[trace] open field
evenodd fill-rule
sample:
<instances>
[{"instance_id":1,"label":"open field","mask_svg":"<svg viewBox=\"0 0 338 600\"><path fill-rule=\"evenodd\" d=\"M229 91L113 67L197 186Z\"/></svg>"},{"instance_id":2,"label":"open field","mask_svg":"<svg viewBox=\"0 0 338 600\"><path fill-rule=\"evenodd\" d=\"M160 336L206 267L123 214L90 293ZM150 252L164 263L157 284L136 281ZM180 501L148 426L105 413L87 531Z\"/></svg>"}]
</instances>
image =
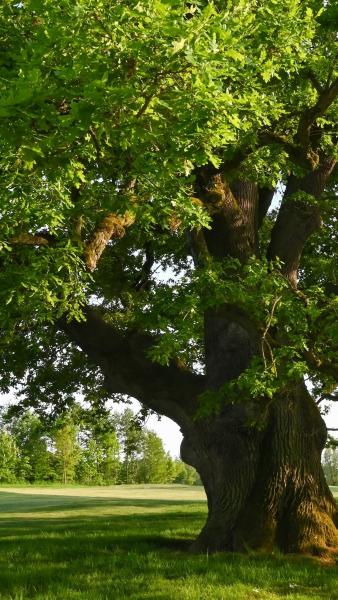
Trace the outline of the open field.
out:
<instances>
[{"instance_id":1,"label":"open field","mask_svg":"<svg viewBox=\"0 0 338 600\"><path fill-rule=\"evenodd\" d=\"M158 600L242 600L261 599L338 600L338 574L335 567L322 565L312 560L291 557L254 555L245 556L231 555L194 556L186 553L186 547L202 526L206 512L205 496L202 488L158 485L154 486L77 487L0 487L0 600L7 600Z\"/></svg>"}]
</instances>

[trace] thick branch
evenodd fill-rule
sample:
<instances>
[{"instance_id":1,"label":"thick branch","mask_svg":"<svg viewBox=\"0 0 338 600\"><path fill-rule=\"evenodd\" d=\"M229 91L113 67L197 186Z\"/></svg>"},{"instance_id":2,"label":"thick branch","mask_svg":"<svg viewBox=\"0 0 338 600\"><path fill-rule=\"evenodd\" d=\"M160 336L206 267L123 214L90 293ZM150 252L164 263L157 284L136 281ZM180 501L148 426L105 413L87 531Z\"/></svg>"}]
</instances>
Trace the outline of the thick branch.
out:
<instances>
[{"instance_id":1,"label":"thick branch","mask_svg":"<svg viewBox=\"0 0 338 600\"><path fill-rule=\"evenodd\" d=\"M267 255L270 260L279 257L283 262L283 272L293 287L297 286L298 267L303 249L309 236L320 228L322 222L318 204L305 199L292 197L295 193L304 192L316 199L320 198L336 163L335 159L325 159L319 167L314 171L309 172L306 176L301 179L291 175L288 182L281 207L276 222L272 231L271 240Z\"/></svg>"},{"instance_id":2,"label":"thick branch","mask_svg":"<svg viewBox=\"0 0 338 600\"><path fill-rule=\"evenodd\" d=\"M201 267L205 267L210 264L211 258L208 248L203 230L199 229L194 229L190 231L186 231L186 236L188 243L188 250L193 259L194 264L196 268Z\"/></svg>"},{"instance_id":3,"label":"thick branch","mask_svg":"<svg viewBox=\"0 0 338 600\"><path fill-rule=\"evenodd\" d=\"M271 144L277 144L284 149L293 160L298 163L300 162L303 164L305 159L301 156L299 156L299 148L297 148L296 144L292 142L289 138L274 131L270 130L264 130L258 134L259 147L269 146Z\"/></svg>"},{"instance_id":4,"label":"thick branch","mask_svg":"<svg viewBox=\"0 0 338 600\"><path fill-rule=\"evenodd\" d=\"M300 120L297 133L297 140L303 148L307 148L310 143L311 128L316 119L324 115L326 111L338 96L338 79L336 79L330 86L323 90L321 92L315 105L312 107L305 110Z\"/></svg>"},{"instance_id":5,"label":"thick branch","mask_svg":"<svg viewBox=\"0 0 338 600\"><path fill-rule=\"evenodd\" d=\"M258 229L262 226L265 216L266 216L272 202L275 193L275 189L265 187L259 189L258 196Z\"/></svg>"},{"instance_id":6,"label":"thick branch","mask_svg":"<svg viewBox=\"0 0 338 600\"><path fill-rule=\"evenodd\" d=\"M100 315L89 308L86 313L86 321L80 323L73 321L69 323L65 321L61 322L60 326L68 335L88 356L93 361L100 366L105 377L107 389L111 392L126 394L136 398L147 407L174 420L182 427L187 426L197 407L196 401L198 396L204 389L204 377L193 373L178 363L171 362L167 367L152 362L148 357L148 353L154 342L151 336L135 332L122 332L114 329L112 325L106 323Z\"/></svg>"},{"instance_id":7,"label":"thick branch","mask_svg":"<svg viewBox=\"0 0 338 600\"><path fill-rule=\"evenodd\" d=\"M9 244L14 245L18 245L39 246L49 246L49 241L47 238L37 234L22 233L14 236L9 239Z\"/></svg>"},{"instance_id":8,"label":"thick branch","mask_svg":"<svg viewBox=\"0 0 338 600\"><path fill-rule=\"evenodd\" d=\"M113 238L122 238L125 234L125 229L133 224L135 219L134 215L132 213L126 212L124 216L120 216L113 213L108 214L100 223L87 244L84 253L86 266L91 272L95 269L100 258L109 241Z\"/></svg>"},{"instance_id":9,"label":"thick branch","mask_svg":"<svg viewBox=\"0 0 338 600\"><path fill-rule=\"evenodd\" d=\"M256 185L251 182L239 180L232 182L232 188L221 174L212 175L206 170L200 170L196 178L196 192L210 214L212 220L210 229L203 231L207 247L211 255L217 258L223 258L228 255L244 261L257 252L257 226L258 194Z\"/></svg>"}]
</instances>

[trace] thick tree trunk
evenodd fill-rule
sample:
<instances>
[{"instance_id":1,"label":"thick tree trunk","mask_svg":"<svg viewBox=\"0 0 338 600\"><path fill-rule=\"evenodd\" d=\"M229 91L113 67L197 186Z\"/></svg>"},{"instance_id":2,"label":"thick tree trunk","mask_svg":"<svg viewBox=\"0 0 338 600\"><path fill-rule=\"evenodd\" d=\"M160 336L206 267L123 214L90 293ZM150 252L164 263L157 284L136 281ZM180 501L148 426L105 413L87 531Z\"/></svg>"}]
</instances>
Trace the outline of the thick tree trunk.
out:
<instances>
[{"instance_id":1,"label":"thick tree trunk","mask_svg":"<svg viewBox=\"0 0 338 600\"><path fill-rule=\"evenodd\" d=\"M181 446L181 456L184 461L196 468L204 485L208 502L208 517L205 525L192 547L193 552L234 550L234 533L241 510L254 484L259 458L259 445L260 433L244 426L243 417L243 411L235 407L228 407L223 412L222 416L213 417L193 424L188 432L184 432L184 436Z\"/></svg>"},{"instance_id":2,"label":"thick tree trunk","mask_svg":"<svg viewBox=\"0 0 338 600\"><path fill-rule=\"evenodd\" d=\"M259 347L259 338L249 318L234 307L226 305L206 312L205 319L206 376L197 376L188 372L179 364L162 367L151 362L146 354L151 342L148 337L133 333L128 337L116 331L98 315L89 311L85 323L62 324L65 330L101 368L105 376L108 389L132 395L154 410L175 420L180 426L184 437L181 449L182 459L196 468L205 487L208 501L208 516L206 524L191 549L197 551L243 550L247 548L270 550L277 548L285 552L325 554L338 547L337 531L334 522L336 515L336 505L325 481L320 462L321 453L326 441L326 429L317 407L302 381L296 382L271 402L263 427L259 429L250 425L264 410L262 403L238 398L238 402L224 405L220 413L196 421L196 411L200 394L205 390L217 390L225 381L234 380L242 373Z\"/></svg>"},{"instance_id":3,"label":"thick tree trunk","mask_svg":"<svg viewBox=\"0 0 338 600\"><path fill-rule=\"evenodd\" d=\"M271 549L276 547L285 552L295 552L315 554L323 554L338 548L337 530L334 523L337 517L337 506L325 480L321 465L321 454L326 441L326 426L304 384L300 382L295 384L277 398L272 406L270 422L262 442L256 480L241 514L236 533L236 547L243 547L247 545L257 548Z\"/></svg>"},{"instance_id":4,"label":"thick tree trunk","mask_svg":"<svg viewBox=\"0 0 338 600\"><path fill-rule=\"evenodd\" d=\"M263 433L245 426L240 408L230 407L220 416L208 420L208 424L196 424L193 432L188 432L183 441L181 450L182 458L197 469L204 484L208 500L208 516L206 524L191 548L197 551L244 550L248 548L270 551L276 548L284 552L292 552L324 555L338 549L337 531L334 522L337 516L336 504L327 485L321 468L320 457L326 438L326 428L317 408L302 382L298 383L273 402L268 426Z\"/></svg>"}]
</instances>

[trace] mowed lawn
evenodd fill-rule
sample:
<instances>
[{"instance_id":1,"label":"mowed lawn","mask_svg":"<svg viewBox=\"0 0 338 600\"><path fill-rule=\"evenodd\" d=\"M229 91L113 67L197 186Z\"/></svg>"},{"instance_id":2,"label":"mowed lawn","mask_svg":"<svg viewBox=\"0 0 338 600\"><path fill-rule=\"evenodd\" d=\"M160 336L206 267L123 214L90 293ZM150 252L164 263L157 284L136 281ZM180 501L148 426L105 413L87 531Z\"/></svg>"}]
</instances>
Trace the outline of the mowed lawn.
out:
<instances>
[{"instance_id":1,"label":"mowed lawn","mask_svg":"<svg viewBox=\"0 0 338 600\"><path fill-rule=\"evenodd\" d=\"M240 600L290 598L299 600L338 599L338 575L336 567L298 557L223 554L196 556L186 552L189 543L201 528L206 516L206 502L202 487L154 486L73 487L64 488L42 487L0 487L0 600L139 600Z\"/></svg>"}]
</instances>

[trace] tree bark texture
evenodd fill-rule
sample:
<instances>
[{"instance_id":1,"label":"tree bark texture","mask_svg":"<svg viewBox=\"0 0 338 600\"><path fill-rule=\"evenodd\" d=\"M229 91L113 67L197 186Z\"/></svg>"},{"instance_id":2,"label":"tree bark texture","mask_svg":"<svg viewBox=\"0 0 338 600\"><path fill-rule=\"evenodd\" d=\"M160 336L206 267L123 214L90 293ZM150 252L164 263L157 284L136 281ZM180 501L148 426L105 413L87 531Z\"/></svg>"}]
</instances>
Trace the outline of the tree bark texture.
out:
<instances>
[{"instance_id":1,"label":"tree bark texture","mask_svg":"<svg viewBox=\"0 0 338 600\"><path fill-rule=\"evenodd\" d=\"M183 440L181 450L182 458L197 469L205 486L208 502L208 516L205 526L191 548L196 551L210 552L223 550L242 551L249 549L272 551L277 548L285 553L301 553L324 556L336 551L338 546L337 528L337 506L327 485L321 468L320 457L326 438L326 428L317 408L301 382L273 402L267 429L263 433L246 426L239 409L230 407L220 416L205 424L194 426L194 433L188 433Z\"/></svg>"}]
</instances>

